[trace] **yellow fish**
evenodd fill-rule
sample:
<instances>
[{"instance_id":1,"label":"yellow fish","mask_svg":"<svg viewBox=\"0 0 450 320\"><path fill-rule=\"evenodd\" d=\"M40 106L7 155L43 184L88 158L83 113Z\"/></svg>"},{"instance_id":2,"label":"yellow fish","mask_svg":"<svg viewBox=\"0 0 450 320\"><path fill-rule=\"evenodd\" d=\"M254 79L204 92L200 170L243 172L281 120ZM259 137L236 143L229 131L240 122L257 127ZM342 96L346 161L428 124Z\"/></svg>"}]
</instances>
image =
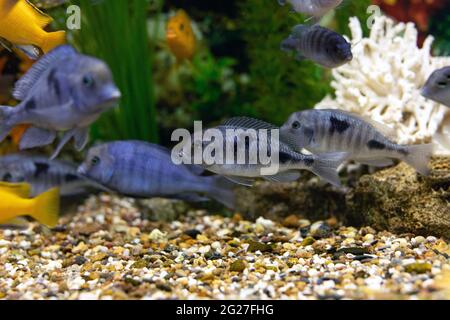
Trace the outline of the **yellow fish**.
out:
<instances>
[{"instance_id":1,"label":"yellow fish","mask_svg":"<svg viewBox=\"0 0 450 320\"><path fill-rule=\"evenodd\" d=\"M65 43L65 31L49 32L43 30L53 19L46 15L26 0L0 0L0 37L6 40L16 46L28 46L32 45L41 48L44 53L46 53L58 46Z\"/></svg>"},{"instance_id":2,"label":"yellow fish","mask_svg":"<svg viewBox=\"0 0 450 320\"><path fill-rule=\"evenodd\" d=\"M166 37L168 45L171 51L176 57L179 61L187 59L189 60L192 59L195 53L197 44L196 38L192 28L191 20L188 15L184 10L179 10L176 15L169 19L167 26L167 30Z\"/></svg>"},{"instance_id":3,"label":"yellow fish","mask_svg":"<svg viewBox=\"0 0 450 320\"><path fill-rule=\"evenodd\" d=\"M52 189L44 193L33 199L30 199L31 185L23 183L15 184L0 182L0 224L6 223L16 218L28 215L38 221L38 222L51 228L56 226L58 222L59 212L60 192L58 188Z\"/></svg>"}]
</instances>

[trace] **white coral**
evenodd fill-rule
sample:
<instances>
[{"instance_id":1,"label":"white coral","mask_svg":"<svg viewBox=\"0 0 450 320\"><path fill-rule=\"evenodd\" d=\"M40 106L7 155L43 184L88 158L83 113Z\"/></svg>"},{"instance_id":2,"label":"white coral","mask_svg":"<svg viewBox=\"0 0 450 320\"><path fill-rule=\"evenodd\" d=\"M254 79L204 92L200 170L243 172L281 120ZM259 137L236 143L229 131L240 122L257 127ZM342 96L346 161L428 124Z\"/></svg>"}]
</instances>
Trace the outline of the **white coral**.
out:
<instances>
[{"instance_id":1,"label":"white coral","mask_svg":"<svg viewBox=\"0 0 450 320\"><path fill-rule=\"evenodd\" d=\"M328 108L337 108L367 116L396 130L398 143L406 144L432 141L435 135L450 130L446 125L450 125L450 109L421 96L420 90L432 72L437 69L450 64L450 58L435 58L430 55L433 37L427 38L422 48L416 47L418 32L412 23L396 23L385 15L376 18L369 38L364 38L360 22L357 18L351 18L350 25L354 57L352 62L333 70L333 80L332 85L335 90L336 99L327 97L315 107L319 109ZM442 147L441 141L450 138L441 134L441 139L434 139L435 143L440 145L436 150L437 154L450 154L450 147ZM448 117L443 125L447 113Z\"/></svg>"}]
</instances>

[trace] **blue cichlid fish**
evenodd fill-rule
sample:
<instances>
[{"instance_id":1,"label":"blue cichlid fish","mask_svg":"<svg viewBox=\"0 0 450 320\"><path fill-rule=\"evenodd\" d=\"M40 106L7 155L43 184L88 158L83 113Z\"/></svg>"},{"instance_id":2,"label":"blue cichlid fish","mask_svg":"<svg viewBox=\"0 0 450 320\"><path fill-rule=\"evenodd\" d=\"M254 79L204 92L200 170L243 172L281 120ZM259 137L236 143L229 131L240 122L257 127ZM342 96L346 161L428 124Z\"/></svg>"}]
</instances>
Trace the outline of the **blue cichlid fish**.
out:
<instances>
[{"instance_id":1,"label":"blue cichlid fish","mask_svg":"<svg viewBox=\"0 0 450 320\"><path fill-rule=\"evenodd\" d=\"M81 151L87 143L90 125L98 119L101 114L115 106L122 95L114 83L110 69L103 61L77 53L75 49L70 46L60 46L42 58L19 80L14 89L13 96L21 102L17 107L0 106L0 143L15 126L22 124L33 125L23 134L19 146L21 150L39 147L53 143L58 131L65 131L64 135L51 159L57 156L68 141L74 138L76 149Z\"/></svg>"},{"instance_id":2,"label":"blue cichlid fish","mask_svg":"<svg viewBox=\"0 0 450 320\"><path fill-rule=\"evenodd\" d=\"M306 15L319 18L323 16L340 5L344 0L278 0L278 3L283 6L289 3L292 5L293 10L299 13L302 13Z\"/></svg>"},{"instance_id":3,"label":"blue cichlid fish","mask_svg":"<svg viewBox=\"0 0 450 320\"><path fill-rule=\"evenodd\" d=\"M262 164L261 161L254 161L250 160L250 154L260 154L260 149L262 145L259 135L255 137L245 133L246 129L262 130L279 130L279 128L271 124L255 119L244 117L238 117L227 120L224 124L214 128L221 132L224 143L223 156L227 157L227 145L233 146L233 163L214 163L209 165L205 163L201 166L207 170L223 176L234 182L242 185L251 186L256 178L262 178L269 181L278 182L291 182L300 179L300 170L305 170L310 171L329 183L336 186L341 186L337 171L337 167L345 161L347 154L342 152L336 153L329 153L317 155L307 155L295 151L288 145L279 140L278 160L279 164L278 174L273 175L262 175L261 169L270 167L270 164ZM264 151L267 155L271 155L273 151L271 134L268 134L267 149L269 150ZM210 142L198 141L192 138L192 149L195 149L198 145L203 144L203 148L207 148ZM240 150L246 156L242 164L238 163L238 149L241 147L247 150ZM227 135L227 130L234 130L237 134L233 136ZM182 151L181 154L187 160L188 155ZM244 132L238 133L241 128ZM191 156L193 161L193 152Z\"/></svg>"},{"instance_id":4,"label":"blue cichlid fish","mask_svg":"<svg viewBox=\"0 0 450 320\"><path fill-rule=\"evenodd\" d=\"M442 104L450 108L450 66L448 66L433 72L422 89L421 93L424 97Z\"/></svg>"},{"instance_id":5,"label":"blue cichlid fish","mask_svg":"<svg viewBox=\"0 0 450 320\"><path fill-rule=\"evenodd\" d=\"M83 177L77 173L77 167L71 163L59 160L49 160L44 156L40 156L21 154L12 154L0 158L0 181L12 183L26 183L31 185L31 195L36 196L55 187L59 187L61 196L72 196L85 194L93 190L99 190L108 191L103 187L95 182Z\"/></svg>"},{"instance_id":6,"label":"blue cichlid fish","mask_svg":"<svg viewBox=\"0 0 450 320\"><path fill-rule=\"evenodd\" d=\"M298 60L309 59L327 68L335 68L350 62L353 58L351 44L341 35L331 30L317 25L312 26L301 25L297 25L293 30L291 35L281 43L281 50L288 52L292 51L296 52Z\"/></svg>"},{"instance_id":7,"label":"blue cichlid fish","mask_svg":"<svg viewBox=\"0 0 450 320\"><path fill-rule=\"evenodd\" d=\"M434 147L430 144L418 145L400 145L393 142L387 137L391 130L383 125L348 112L329 109L331 110L310 110L294 113L282 127L280 133L281 139L298 149L306 149L312 153L325 151L338 152L348 152L349 158L361 163L380 167L393 165L392 159L397 159L405 161L423 175L429 175L428 165Z\"/></svg>"},{"instance_id":8,"label":"blue cichlid fish","mask_svg":"<svg viewBox=\"0 0 450 320\"><path fill-rule=\"evenodd\" d=\"M204 194L208 197L212 198L230 208L234 208L234 193L229 183L219 176L200 176L204 170L196 166L175 165L172 161L171 152L164 147L140 141L119 141L98 146L89 150L86 160L78 169L79 174L86 176L119 193L136 198L164 197L196 202L207 200L198 194Z\"/></svg>"}]
</instances>

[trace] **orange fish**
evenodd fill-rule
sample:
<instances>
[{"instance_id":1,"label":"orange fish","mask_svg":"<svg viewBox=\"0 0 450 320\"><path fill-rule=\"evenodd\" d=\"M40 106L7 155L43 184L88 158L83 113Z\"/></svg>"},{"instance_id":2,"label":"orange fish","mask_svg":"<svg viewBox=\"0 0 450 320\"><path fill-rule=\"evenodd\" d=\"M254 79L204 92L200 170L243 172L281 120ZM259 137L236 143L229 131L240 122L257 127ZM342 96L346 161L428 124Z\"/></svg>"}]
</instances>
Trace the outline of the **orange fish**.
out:
<instances>
[{"instance_id":1,"label":"orange fish","mask_svg":"<svg viewBox=\"0 0 450 320\"><path fill-rule=\"evenodd\" d=\"M43 52L46 53L65 42L65 31L47 32L43 29L52 21L51 17L47 16L26 0L0 0L0 37L6 40L12 44L19 47L36 46L42 49Z\"/></svg>"},{"instance_id":2,"label":"orange fish","mask_svg":"<svg viewBox=\"0 0 450 320\"><path fill-rule=\"evenodd\" d=\"M14 81L16 75L8 74L3 74L6 65L9 59L11 59L11 55L0 56L0 104L8 103L11 99L9 92ZM30 125L18 125L11 131L10 136L11 138L9 142L1 146L0 154L6 154L18 151L18 146L23 135ZM21 74L26 73L32 65L33 65L34 61L26 56L23 52L19 50L15 50L14 52L19 59L20 63L14 73Z\"/></svg>"},{"instance_id":3,"label":"orange fish","mask_svg":"<svg viewBox=\"0 0 450 320\"><path fill-rule=\"evenodd\" d=\"M197 42L195 35L192 28L191 19L184 10L179 10L176 15L169 19L167 26L167 30L166 37L168 45L171 51L176 57L178 61L185 60L191 60L194 55L196 50Z\"/></svg>"}]
</instances>

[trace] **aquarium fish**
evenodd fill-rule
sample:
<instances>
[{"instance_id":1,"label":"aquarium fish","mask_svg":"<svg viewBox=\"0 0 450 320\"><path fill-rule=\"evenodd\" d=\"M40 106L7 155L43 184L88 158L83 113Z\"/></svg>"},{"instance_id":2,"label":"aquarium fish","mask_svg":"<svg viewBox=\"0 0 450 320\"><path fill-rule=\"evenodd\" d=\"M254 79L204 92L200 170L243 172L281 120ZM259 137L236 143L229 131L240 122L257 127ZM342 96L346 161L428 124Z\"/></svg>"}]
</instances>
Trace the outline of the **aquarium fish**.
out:
<instances>
[{"instance_id":1,"label":"aquarium fish","mask_svg":"<svg viewBox=\"0 0 450 320\"><path fill-rule=\"evenodd\" d=\"M278 152L278 173L271 175L262 175L262 169L267 169L277 163L265 164L257 156L259 161L251 160L250 155L260 155L260 151L271 157L272 161L276 161L276 157L271 156L274 152L272 136L271 130L280 130L276 126L259 120L246 117L237 117L228 120L221 125L214 128L221 133L224 142L223 151L224 159L231 158L235 160L231 163L227 163L226 160L221 163L216 162L212 164L203 163L202 167L209 171L226 177L232 181L242 185L251 186L256 178L262 178L269 181L278 182L290 182L298 180L300 176L300 170L306 170L311 172L333 185L341 186L337 171L338 166L344 162L347 156L344 152L309 155L294 151L290 146L282 141L279 141ZM195 140L195 133L194 137L191 141L191 151L199 146L207 149L210 142ZM189 155L183 150L181 154L185 161L193 161L194 153L191 152L191 159L188 159ZM242 163L238 163L238 153L244 154L245 159L241 159ZM267 130L267 136L260 135L260 130ZM248 129L254 129L255 135L248 134ZM227 154L227 150L231 150L233 154L230 158ZM232 130L235 134L231 135L227 134L227 130ZM267 146L267 150L260 150L263 145ZM261 139L268 139L262 143Z\"/></svg>"},{"instance_id":2,"label":"aquarium fish","mask_svg":"<svg viewBox=\"0 0 450 320\"><path fill-rule=\"evenodd\" d=\"M49 227L54 227L57 225L59 214L60 196L58 187L44 193L33 199L30 199L30 191L31 187L27 184L13 184L0 182L0 210L0 224L9 223L10 221L19 217L30 216L40 223Z\"/></svg>"},{"instance_id":3,"label":"aquarium fish","mask_svg":"<svg viewBox=\"0 0 450 320\"><path fill-rule=\"evenodd\" d=\"M35 196L47 191L52 188L59 187L61 196L71 196L85 194L91 191L109 191L97 183L77 174L77 167L71 163L59 160L49 160L46 156L41 156L22 154L12 154L0 158L0 181L15 183L20 183L24 182L30 184L32 188L31 195Z\"/></svg>"},{"instance_id":4,"label":"aquarium fish","mask_svg":"<svg viewBox=\"0 0 450 320\"><path fill-rule=\"evenodd\" d=\"M353 58L351 44L341 35L331 30L317 25L312 26L301 25L297 25L293 30L291 35L281 43L281 50L288 52L292 51L296 53L298 60L309 59L327 68L335 68L350 62Z\"/></svg>"},{"instance_id":5,"label":"aquarium fish","mask_svg":"<svg viewBox=\"0 0 450 320\"><path fill-rule=\"evenodd\" d=\"M428 79L426 83L422 89L421 93L424 97L442 104L450 108L450 65L441 69L434 71Z\"/></svg>"},{"instance_id":6,"label":"aquarium fish","mask_svg":"<svg viewBox=\"0 0 450 320\"><path fill-rule=\"evenodd\" d=\"M64 131L65 133L51 159L58 155L66 143L74 137L76 150L82 150L87 143L90 125L98 119L101 114L115 106L122 95L114 83L110 69L103 61L77 53L71 46L64 45L55 49L35 63L31 68L16 84L13 96L22 103L15 107L0 106L0 143L16 125L25 124L33 125L21 137L20 146L21 150L44 146L52 143L56 138L57 132Z\"/></svg>"},{"instance_id":7,"label":"aquarium fish","mask_svg":"<svg viewBox=\"0 0 450 320\"><path fill-rule=\"evenodd\" d=\"M344 0L278 0L278 3L283 6L287 4L287 3L291 4L294 11L305 14L305 15L319 18L323 16L328 12L334 9L340 5Z\"/></svg>"},{"instance_id":8,"label":"aquarium fish","mask_svg":"<svg viewBox=\"0 0 450 320\"><path fill-rule=\"evenodd\" d=\"M416 145L400 145L390 140L389 136L393 135L391 129L372 120L344 111L332 109L308 110L294 113L282 127L280 133L281 139L299 150L304 149L314 153L321 152L349 152L349 158L360 163L381 167L393 164L392 158L404 161L413 167L421 174L428 175L429 171L428 165L433 149L432 144Z\"/></svg>"},{"instance_id":9,"label":"aquarium fish","mask_svg":"<svg viewBox=\"0 0 450 320\"><path fill-rule=\"evenodd\" d=\"M172 198L195 202L206 200L199 194L204 194L208 197L212 198L228 207L233 208L235 203L234 194L230 183L221 177L215 176L203 176L199 175L203 170L197 166L177 165L173 164L170 150L160 146L140 141L119 141L101 145L90 149L84 163L79 167L78 172L121 194L137 198L150 198L155 197Z\"/></svg>"},{"instance_id":10,"label":"aquarium fish","mask_svg":"<svg viewBox=\"0 0 450 320\"><path fill-rule=\"evenodd\" d=\"M65 43L65 31L49 32L43 30L52 20L52 18L43 13L28 1L24 0L0 0L0 37L29 54L31 58L36 58L35 53L31 46L37 46L45 53L47 53L56 47Z\"/></svg>"},{"instance_id":11,"label":"aquarium fish","mask_svg":"<svg viewBox=\"0 0 450 320\"><path fill-rule=\"evenodd\" d=\"M167 43L171 51L179 61L187 59L189 60L193 58L196 50L196 44L197 40L193 30L191 20L188 15L184 10L179 10L174 16L170 18L167 24L167 31L166 35Z\"/></svg>"}]
</instances>

